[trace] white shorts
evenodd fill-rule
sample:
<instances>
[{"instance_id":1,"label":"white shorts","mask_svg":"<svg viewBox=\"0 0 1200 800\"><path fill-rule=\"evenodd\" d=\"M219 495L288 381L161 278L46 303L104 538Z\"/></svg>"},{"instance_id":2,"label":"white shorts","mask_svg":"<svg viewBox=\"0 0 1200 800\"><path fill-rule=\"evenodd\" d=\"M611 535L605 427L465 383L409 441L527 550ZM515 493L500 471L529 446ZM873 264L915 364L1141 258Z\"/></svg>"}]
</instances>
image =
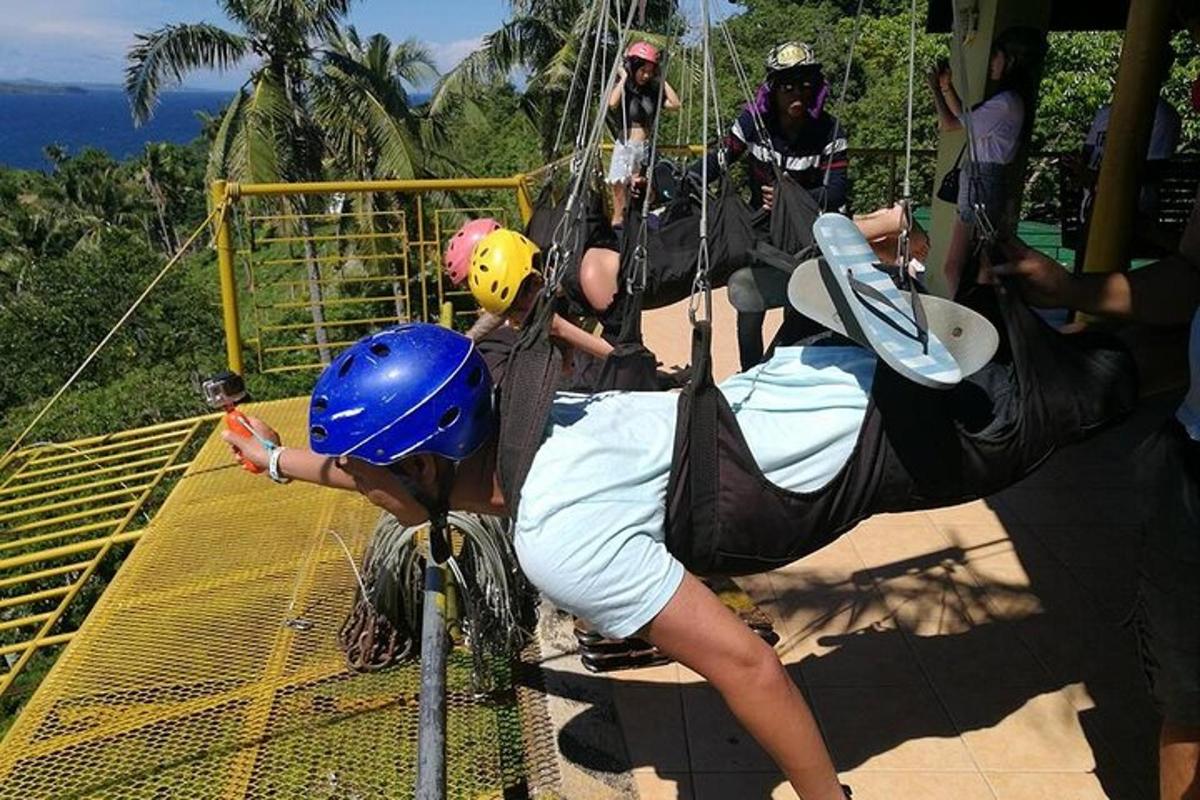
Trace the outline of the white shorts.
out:
<instances>
[{"instance_id":1,"label":"white shorts","mask_svg":"<svg viewBox=\"0 0 1200 800\"><path fill-rule=\"evenodd\" d=\"M647 141L618 142L614 144L607 182L611 184L627 182L644 167L647 162L648 153Z\"/></svg>"}]
</instances>

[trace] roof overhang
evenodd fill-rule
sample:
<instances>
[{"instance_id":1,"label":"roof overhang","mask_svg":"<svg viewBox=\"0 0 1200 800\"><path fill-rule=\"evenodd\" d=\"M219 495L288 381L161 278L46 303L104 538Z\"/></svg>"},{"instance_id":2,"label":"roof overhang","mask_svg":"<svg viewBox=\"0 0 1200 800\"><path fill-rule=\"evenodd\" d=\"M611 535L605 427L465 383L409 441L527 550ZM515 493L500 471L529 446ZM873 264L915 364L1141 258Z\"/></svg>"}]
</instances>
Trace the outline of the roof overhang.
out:
<instances>
[{"instance_id":1,"label":"roof overhang","mask_svg":"<svg viewBox=\"0 0 1200 800\"><path fill-rule=\"evenodd\" d=\"M1090 0L1084 3L1077 0L1051 0L1050 31L1105 31L1125 29L1131 0ZM926 31L936 33L949 33L952 26L952 0L931 0Z\"/></svg>"}]
</instances>

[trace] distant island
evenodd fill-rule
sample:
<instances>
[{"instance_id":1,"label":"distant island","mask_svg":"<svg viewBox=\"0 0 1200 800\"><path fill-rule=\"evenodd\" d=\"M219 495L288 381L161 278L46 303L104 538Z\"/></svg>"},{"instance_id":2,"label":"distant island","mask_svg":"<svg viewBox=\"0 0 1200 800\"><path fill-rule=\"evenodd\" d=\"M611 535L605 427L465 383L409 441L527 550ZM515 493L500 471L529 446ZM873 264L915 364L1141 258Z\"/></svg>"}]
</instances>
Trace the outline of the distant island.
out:
<instances>
[{"instance_id":1,"label":"distant island","mask_svg":"<svg viewBox=\"0 0 1200 800\"><path fill-rule=\"evenodd\" d=\"M62 83L32 79L10 80L0 79L0 95L32 95L41 94L64 95L77 95L95 92L124 92L124 87L116 83L100 83L84 82ZM224 92L230 90L205 87L171 87L163 91L164 94L187 93L199 93L208 94Z\"/></svg>"},{"instance_id":2,"label":"distant island","mask_svg":"<svg viewBox=\"0 0 1200 800\"><path fill-rule=\"evenodd\" d=\"M86 94L88 90L78 85L58 84L37 81L6 81L0 80L0 94Z\"/></svg>"}]
</instances>

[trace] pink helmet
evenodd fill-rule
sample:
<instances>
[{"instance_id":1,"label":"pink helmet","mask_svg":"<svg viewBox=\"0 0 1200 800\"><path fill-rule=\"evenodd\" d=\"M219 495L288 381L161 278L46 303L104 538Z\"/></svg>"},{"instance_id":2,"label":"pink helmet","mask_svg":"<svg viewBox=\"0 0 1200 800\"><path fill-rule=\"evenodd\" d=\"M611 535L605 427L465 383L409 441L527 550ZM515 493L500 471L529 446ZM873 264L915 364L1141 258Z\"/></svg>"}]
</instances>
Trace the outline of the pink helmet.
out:
<instances>
[{"instance_id":1,"label":"pink helmet","mask_svg":"<svg viewBox=\"0 0 1200 800\"><path fill-rule=\"evenodd\" d=\"M659 50L648 42L636 42L629 47L626 53L626 58L636 58L651 63L657 64L659 61Z\"/></svg>"},{"instance_id":2,"label":"pink helmet","mask_svg":"<svg viewBox=\"0 0 1200 800\"><path fill-rule=\"evenodd\" d=\"M452 284L459 285L466 279L473 249L478 242L488 234L503 227L491 217L466 221L451 238L445 251L443 265Z\"/></svg>"}]
</instances>

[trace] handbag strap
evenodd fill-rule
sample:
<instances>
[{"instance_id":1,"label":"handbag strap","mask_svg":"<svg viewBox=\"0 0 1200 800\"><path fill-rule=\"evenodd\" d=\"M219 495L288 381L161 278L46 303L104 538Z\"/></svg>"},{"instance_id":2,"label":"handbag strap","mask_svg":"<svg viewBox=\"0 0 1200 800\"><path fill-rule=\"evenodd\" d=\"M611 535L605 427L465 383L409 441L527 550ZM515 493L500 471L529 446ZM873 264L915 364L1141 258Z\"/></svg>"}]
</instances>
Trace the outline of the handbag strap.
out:
<instances>
[{"instance_id":1,"label":"handbag strap","mask_svg":"<svg viewBox=\"0 0 1200 800\"><path fill-rule=\"evenodd\" d=\"M953 166L951 170L959 169L964 154L967 148L967 143L964 143L957 156Z\"/></svg>"}]
</instances>

